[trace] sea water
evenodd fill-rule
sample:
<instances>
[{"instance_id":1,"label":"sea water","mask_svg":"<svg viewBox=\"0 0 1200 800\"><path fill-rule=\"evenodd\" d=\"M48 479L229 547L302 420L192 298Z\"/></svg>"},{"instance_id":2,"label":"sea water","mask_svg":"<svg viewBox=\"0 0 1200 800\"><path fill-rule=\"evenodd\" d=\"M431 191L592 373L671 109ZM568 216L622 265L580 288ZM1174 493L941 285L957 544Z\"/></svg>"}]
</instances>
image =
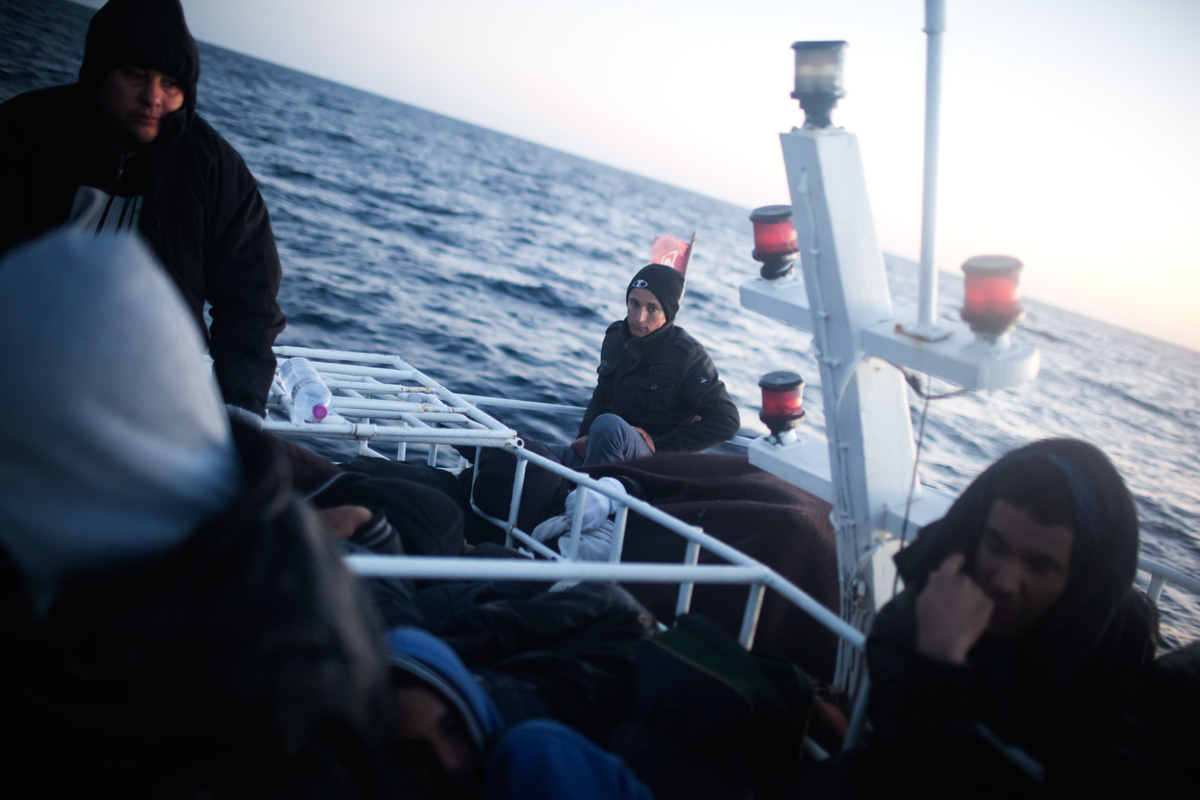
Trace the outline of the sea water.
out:
<instances>
[{"instance_id":1,"label":"sea water","mask_svg":"<svg viewBox=\"0 0 1200 800\"><path fill-rule=\"evenodd\" d=\"M750 428L757 428L760 375L780 368L798 371L808 381L806 428L818 435L824 430L818 371L807 335L739 308L737 285L756 274L747 209L400 103L202 43L198 111L237 148L257 178L270 211L285 273L279 299L289 322L278 343L397 353L456 391L582 405L590 398L604 329L623 315L624 285L646 259L655 234L699 237L678 322L705 344ZM1049 436L1074 436L1094 442L1111 456L1138 499L1145 553L1200 576L1200 501L1197 484L1200 444L1200 354L1026 298L1027 318L1015 334L1043 351L1039 378L1017 389L961 396L930 403L921 459L922 479L931 486L957 493L989 463L1019 444ZM74 81L91 9L50 0L0 6L0 101L27 90ZM1168 587L1162 604L1164 642L1168 647L1200 637L1200 599ZM538 414L513 412L505 420L533 438L564 443L574 437L573 425ZM887 256L891 288L898 302L915 303L916 265ZM961 301L961 279L944 274L940 283L942 316L953 318ZM924 402L913 396L914 428L919 424Z\"/></svg>"}]
</instances>

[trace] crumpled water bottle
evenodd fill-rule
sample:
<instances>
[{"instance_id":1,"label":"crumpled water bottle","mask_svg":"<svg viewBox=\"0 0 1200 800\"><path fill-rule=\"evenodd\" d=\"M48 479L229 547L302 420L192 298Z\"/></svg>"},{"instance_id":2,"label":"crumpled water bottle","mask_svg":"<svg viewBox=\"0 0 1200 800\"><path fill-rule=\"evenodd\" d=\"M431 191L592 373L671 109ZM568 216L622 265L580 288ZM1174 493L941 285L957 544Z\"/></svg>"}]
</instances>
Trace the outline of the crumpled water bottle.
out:
<instances>
[{"instance_id":1,"label":"crumpled water bottle","mask_svg":"<svg viewBox=\"0 0 1200 800\"><path fill-rule=\"evenodd\" d=\"M321 421L327 416L332 399L332 394L311 362L302 357L293 357L280 364L280 375L284 388L289 394L298 412L308 421Z\"/></svg>"}]
</instances>

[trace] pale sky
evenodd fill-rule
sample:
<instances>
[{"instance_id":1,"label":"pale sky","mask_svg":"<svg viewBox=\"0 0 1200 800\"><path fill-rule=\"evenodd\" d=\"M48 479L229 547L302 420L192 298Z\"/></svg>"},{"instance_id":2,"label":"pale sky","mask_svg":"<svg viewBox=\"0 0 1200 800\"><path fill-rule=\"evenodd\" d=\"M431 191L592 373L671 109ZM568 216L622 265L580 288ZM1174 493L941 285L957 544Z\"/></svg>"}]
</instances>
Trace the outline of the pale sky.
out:
<instances>
[{"instance_id":1,"label":"pale sky","mask_svg":"<svg viewBox=\"0 0 1200 800\"><path fill-rule=\"evenodd\" d=\"M831 39L848 40L846 96L834 113L834 123L858 134L881 247L899 256L919 260L925 51L922 0L731 0L453 0L182 0L196 38L749 207L788 201L777 134L803 122L791 92L792 41ZM1026 264L1021 286L1025 295L1200 350L1200 98L1200 1L1176 0L947 0L937 266L954 271L971 254L1014 254Z\"/></svg>"}]
</instances>

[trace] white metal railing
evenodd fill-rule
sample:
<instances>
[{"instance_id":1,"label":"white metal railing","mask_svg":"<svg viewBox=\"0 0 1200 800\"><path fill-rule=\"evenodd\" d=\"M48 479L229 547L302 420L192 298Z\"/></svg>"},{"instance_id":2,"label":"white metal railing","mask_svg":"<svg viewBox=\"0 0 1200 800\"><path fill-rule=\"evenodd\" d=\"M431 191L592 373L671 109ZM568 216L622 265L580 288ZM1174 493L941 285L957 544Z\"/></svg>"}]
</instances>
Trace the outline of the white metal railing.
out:
<instances>
[{"instance_id":1,"label":"white metal railing","mask_svg":"<svg viewBox=\"0 0 1200 800\"><path fill-rule=\"evenodd\" d=\"M557 414L563 417L582 417L586 411L586 407L580 406L492 397L479 395L462 394L458 396L480 407L489 407ZM755 438L740 433L723 444L746 449Z\"/></svg>"},{"instance_id":2,"label":"white metal railing","mask_svg":"<svg viewBox=\"0 0 1200 800\"><path fill-rule=\"evenodd\" d=\"M749 587L738 638L743 646L751 649L767 588L774 591L855 648L865 648L865 636L776 571L694 526L687 524L641 500L613 490L598 481L524 449L519 445L494 445L516 457L516 466L508 520L500 519L483 512L471 497L472 507L478 515L505 530L508 545L516 544L541 556L544 560L509 560L361 555L347 556L347 564L360 576L423 579L519 580L534 581L602 581L679 584L675 615L688 612L695 584L737 584ZM545 546L517 526L525 473L531 463L571 481L580 492L598 491L617 505L611 554L607 562L577 562ZM628 513L637 513L689 541L682 563L623 563L620 559ZM863 690L855 700L845 745L852 746L857 740L864 722L867 693ZM582 514L577 512L572 521L567 552L575 553L582 530ZM703 549L728 563L698 564ZM584 509L584 497L576 499L576 510Z\"/></svg>"},{"instance_id":3,"label":"white metal railing","mask_svg":"<svg viewBox=\"0 0 1200 800\"><path fill-rule=\"evenodd\" d=\"M320 422L306 422L297 411L277 374L270 391L264 429L275 434L359 441L359 452L384 457L371 447L371 443L397 443L395 458L405 460L407 444L430 445L429 464L437 464L441 445L489 446L518 443L517 433L479 409L483 407L505 408L580 417L586 409L577 406L454 393L398 356L350 351L277 345L274 350L279 359L301 356L310 360L333 395L329 417ZM751 439L739 435L733 442L744 447Z\"/></svg>"},{"instance_id":4,"label":"white metal railing","mask_svg":"<svg viewBox=\"0 0 1200 800\"><path fill-rule=\"evenodd\" d=\"M480 407L488 407L503 408L545 412L567 416L582 416L586 410L584 407L579 406L532 401L528 401L478 395L465 395L458 395L463 399L473 403Z\"/></svg>"},{"instance_id":5,"label":"white metal railing","mask_svg":"<svg viewBox=\"0 0 1200 800\"><path fill-rule=\"evenodd\" d=\"M1147 573L1149 578L1149 582L1146 594L1152 603L1157 607L1164 586L1168 583L1187 590L1193 594L1200 596L1200 580L1162 562L1140 554L1138 564L1139 571Z\"/></svg>"},{"instance_id":6,"label":"white metal railing","mask_svg":"<svg viewBox=\"0 0 1200 800\"><path fill-rule=\"evenodd\" d=\"M370 443L396 443L395 459L405 460L407 444L431 444L429 463L436 464L440 446L460 444L478 446L518 443L517 433L397 356L336 350L278 346L273 349L279 358L303 356L312 362L333 395L329 416L320 422L307 422L298 414L277 373L268 398L268 415L263 429L276 434L359 441L359 452L379 456ZM282 413L284 420L270 412Z\"/></svg>"},{"instance_id":7,"label":"white metal railing","mask_svg":"<svg viewBox=\"0 0 1200 800\"><path fill-rule=\"evenodd\" d=\"M684 578L681 582L680 595L677 607L681 613L688 608L692 583L698 582L742 582L772 588L833 632L860 647L865 643L863 635L772 569L703 531L700 527L687 524L641 500L613 490L598 481L555 462L520 448L504 448L518 458L517 471L508 520L500 520L483 512L471 501L476 513L505 530L510 539L552 560L566 562L568 558L547 548L515 525L519 507L522 478L525 468L531 463L573 482L581 492L596 491L617 504L625 513L618 512L615 524L612 551L607 567L614 571L597 570L597 574L611 576L594 579L617 580L621 570L643 565L620 563L621 549L628 512L633 511L687 540L691 545L685 554L685 566L670 568L680 571L678 575L692 574L687 570L700 570L701 579ZM753 644L753 630L762 601L752 593L745 610L742 644L749 647ZM582 527L582 514L575 514L569 534L568 552L575 552ZM705 550L727 561L728 565L697 566L700 550ZM732 572L736 566L753 572L739 572L752 580L727 581L716 577L723 569ZM582 509L584 503L582 497L576 499L576 510ZM654 565L660 570L670 565ZM657 581L671 583L674 579Z\"/></svg>"},{"instance_id":8,"label":"white metal railing","mask_svg":"<svg viewBox=\"0 0 1200 800\"><path fill-rule=\"evenodd\" d=\"M344 351L279 346L274 349L280 357L301 356L311 359L334 394L332 417L318 423L301 420L276 378L268 405L269 411L286 414L287 420L268 417L263 428L275 434L360 440L360 451L380 455L368 446L373 442L397 442L396 460L404 460L408 443L429 446L428 464L436 464L440 445L459 444L501 449L517 459L508 520L489 516L471 499L473 511L505 531L508 545L519 545L544 560L512 560L362 555L347 556L346 562L355 573L365 577L550 581L603 581L679 584L676 615L688 612L695 584L742 584L749 588L738 641L752 648L766 589L774 591L860 652L865 646L865 635L772 569L704 532L638 499L613 490L586 475L525 450L517 434L479 409L480 405L579 415L584 409L573 406L455 394L397 357ZM539 542L517 526L526 471L530 463L572 482L580 492L600 492L616 505L612 549L607 562L577 562ZM628 516L632 511L685 539L688 544L681 563L626 563L620 562ZM1166 581L1200 595L1200 580L1143 555L1138 567L1151 576L1147 594L1156 604ZM865 720L867 682L862 680L849 723L846 747L856 742ZM565 552L576 553L582 530L583 497L578 497ZM700 552L706 550L727 563L699 564Z\"/></svg>"},{"instance_id":9,"label":"white metal railing","mask_svg":"<svg viewBox=\"0 0 1200 800\"><path fill-rule=\"evenodd\" d=\"M263 428L277 435L359 440L361 452L376 454L368 445L377 442L397 442L396 459L404 459L408 443L431 444L430 463L435 463L439 444L461 444L502 449L517 460L508 520L500 520L481 511L472 497L473 510L504 530L508 541L543 557L541 561L358 555L346 557L351 569L365 577L386 577L494 580L565 581L593 580L679 584L676 614L689 610L695 584L740 584L749 587L738 641L751 648L767 588L771 589L858 649L865 646L865 636L769 567L704 532L700 527L689 525L636 498L612 490L592 478L525 450L516 433L477 408L481 405L567 413L583 413L575 407L456 395L398 357L343 351L281 346L274 348L279 357L303 356L312 361L333 394L331 415L321 422L307 422L298 415L277 376L267 410L287 417L286 421L270 414ZM611 556L607 562L576 562L538 542L516 526L526 470L530 462L572 482L582 492L597 491L617 505ZM620 563L626 523L630 512L639 514L689 541L683 561L677 564ZM575 553L582 530L582 513L573 518L567 552ZM700 551L706 550L727 563L699 564ZM581 496L576 505L581 512L585 504ZM848 742L858 735L854 728Z\"/></svg>"}]
</instances>

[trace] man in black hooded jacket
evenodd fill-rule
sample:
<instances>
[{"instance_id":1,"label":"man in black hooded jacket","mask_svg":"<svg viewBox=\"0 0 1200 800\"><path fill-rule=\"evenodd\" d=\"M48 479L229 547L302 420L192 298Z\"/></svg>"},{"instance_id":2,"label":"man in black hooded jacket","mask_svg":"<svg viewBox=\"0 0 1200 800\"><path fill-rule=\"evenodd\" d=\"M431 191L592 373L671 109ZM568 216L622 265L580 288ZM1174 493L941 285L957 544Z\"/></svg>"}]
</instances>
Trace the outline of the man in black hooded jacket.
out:
<instances>
[{"instance_id":1,"label":"man in black hooded jacket","mask_svg":"<svg viewBox=\"0 0 1200 800\"><path fill-rule=\"evenodd\" d=\"M895 558L906 589L880 612L866 645L871 679L870 711L874 732L867 748L867 793L907 786L928 796L1054 794L1086 785L1107 786L1140 782L1145 761L1139 740L1124 729L1130 694L1141 670L1155 658L1157 613L1133 586L1138 556L1138 520L1132 497L1110 461L1094 445L1060 438L1034 443L1008 454L977 478L939 521L922 530L916 542Z\"/></svg>"},{"instance_id":2,"label":"man in black hooded jacket","mask_svg":"<svg viewBox=\"0 0 1200 800\"><path fill-rule=\"evenodd\" d=\"M569 466L590 466L646 456L662 451L697 452L724 442L739 432L740 416L704 347L675 322L684 288L684 276L668 265L650 264L638 271L626 288L627 317L609 326L602 345L597 384L583 418L578 435L570 448L553 448L555 454Z\"/></svg>"},{"instance_id":3,"label":"man in black hooded jacket","mask_svg":"<svg viewBox=\"0 0 1200 800\"><path fill-rule=\"evenodd\" d=\"M110 0L90 22L78 83L23 94L0 105L0 254L61 224L92 231L136 230L146 239L180 290L202 330L205 301L211 304L212 325L207 334L216 376L230 410L252 424L262 418L275 364L271 346L285 323L276 298L282 272L268 215L255 181L237 152L195 112L200 57L177 0Z\"/></svg>"}]
</instances>

